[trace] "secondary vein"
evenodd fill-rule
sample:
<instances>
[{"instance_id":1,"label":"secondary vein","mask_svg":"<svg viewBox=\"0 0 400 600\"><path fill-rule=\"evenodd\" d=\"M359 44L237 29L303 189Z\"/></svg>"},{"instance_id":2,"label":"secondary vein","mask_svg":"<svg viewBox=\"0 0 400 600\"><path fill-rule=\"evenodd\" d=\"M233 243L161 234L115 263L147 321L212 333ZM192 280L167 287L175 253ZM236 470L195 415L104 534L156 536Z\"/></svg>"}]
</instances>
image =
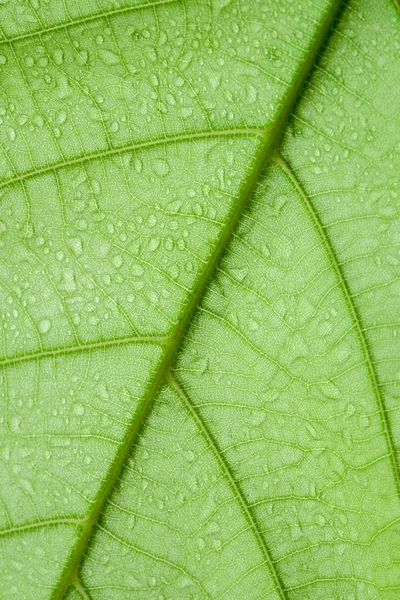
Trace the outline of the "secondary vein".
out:
<instances>
[{"instance_id":1,"label":"secondary vein","mask_svg":"<svg viewBox=\"0 0 400 600\"><path fill-rule=\"evenodd\" d=\"M196 132L135 143L131 145L108 149L95 153L48 165L41 168L23 173L19 175L0 182L0 189L15 183L40 175L56 171L59 169L79 165L98 159L121 154L126 152L138 150L166 144L177 143L181 141L189 141L197 139L204 139L213 137L217 137L241 135L257 135L263 137L265 131L257 129L242 129L207 131Z\"/></svg>"},{"instance_id":2,"label":"secondary vein","mask_svg":"<svg viewBox=\"0 0 400 600\"><path fill-rule=\"evenodd\" d=\"M390 425L382 393L371 350L368 343L360 315L354 300L341 265L338 260L330 238L319 217L314 207L293 171L278 152L273 160L281 167L302 199L310 215L319 234L321 240L327 252L348 305L351 316L355 326L365 359L370 378L381 416L384 432L395 477L396 487L400 498L400 474L393 440L393 436Z\"/></svg>"},{"instance_id":3,"label":"secondary vein","mask_svg":"<svg viewBox=\"0 0 400 600\"><path fill-rule=\"evenodd\" d=\"M108 17L145 8L151 8L158 5L175 3L178 0L158 0L153 2L148 2L127 7L120 8L105 12L87 16L79 19L66 22L53 26L10 37L6 37L0 40L0 45L7 44L11 44L18 41L37 36L39 36L59 30L65 30L71 27Z\"/></svg>"},{"instance_id":4,"label":"secondary vein","mask_svg":"<svg viewBox=\"0 0 400 600\"><path fill-rule=\"evenodd\" d=\"M177 392L190 412L207 441L219 463L233 491L241 506L247 520L255 536L275 584L276 589L283 600L287 597L279 575L272 559L271 553L262 535L249 506L246 501L240 488L234 477L230 468L218 446L214 440L206 425L185 392L172 374L170 374L168 380L170 384Z\"/></svg>"},{"instance_id":5,"label":"secondary vein","mask_svg":"<svg viewBox=\"0 0 400 600\"><path fill-rule=\"evenodd\" d=\"M169 340L169 335L158 336L141 336L129 337L118 339L113 339L95 342L86 344L50 349L23 355L17 355L0 359L0 367L8 365L12 365L32 360L39 360L46 357L63 356L67 354L83 352L118 345L141 343L156 343L163 344Z\"/></svg>"}]
</instances>

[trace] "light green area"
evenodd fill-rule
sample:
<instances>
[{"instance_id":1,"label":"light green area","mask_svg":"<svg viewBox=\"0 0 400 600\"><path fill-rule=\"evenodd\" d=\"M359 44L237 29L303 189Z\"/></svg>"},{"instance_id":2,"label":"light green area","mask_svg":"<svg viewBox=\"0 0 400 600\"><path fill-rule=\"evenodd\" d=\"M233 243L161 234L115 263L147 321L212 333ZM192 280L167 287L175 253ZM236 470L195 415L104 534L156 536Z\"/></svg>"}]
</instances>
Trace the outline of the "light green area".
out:
<instances>
[{"instance_id":1,"label":"light green area","mask_svg":"<svg viewBox=\"0 0 400 600\"><path fill-rule=\"evenodd\" d=\"M396 600L400 593L400 388L400 215L398 189L400 166L400 42L398 6L388 0L336 2L230 0L140 3L0 0L0 597L8 600L79 599Z\"/></svg>"}]
</instances>

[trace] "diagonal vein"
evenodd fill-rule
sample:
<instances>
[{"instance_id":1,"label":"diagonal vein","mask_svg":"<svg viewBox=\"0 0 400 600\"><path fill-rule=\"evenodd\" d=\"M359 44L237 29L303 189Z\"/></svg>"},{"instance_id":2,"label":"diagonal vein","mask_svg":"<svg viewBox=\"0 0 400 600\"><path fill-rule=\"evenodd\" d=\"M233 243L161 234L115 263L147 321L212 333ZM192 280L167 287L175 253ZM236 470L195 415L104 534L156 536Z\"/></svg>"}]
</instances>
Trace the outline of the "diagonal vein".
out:
<instances>
[{"instance_id":1,"label":"diagonal vein","mask_svg":"<svg viewBox=\"0 0 400 600\"><path fill-rule=\"evenodd\" d=\"M95 153L75 158L58 163L51 164L41 168L23 173L17 176L1 181L0 182L0 189L14 183L20 182L35 176L48 173L53 172L59 169L86 163L98 159L114 155L118 155L123 153L166 144L177 143L181 141L189 141L197 139L202 139L214 137L219 137L241 135L257 135L262 137L265 132L259 129L244 129L221 130L211 131L203 131L156 139L144 142L140 142L125 146L108 149Z\"/></svg>"},{"instance_id":2,"label":"diagonal vein","mask_svg":"<svg viewBox=\"0 0 400 600\"><path fill-rule=\"evenodd\" d=\"M328 234L319 217L314 207L292 169L286 161L277 153L273 159L282 169L303 201L310 215L319 234L321 240L326 249L349 308L350 313L355 326L365 359L372 386L378 405L395 479L397 491L400 497L400 474L393 440L393 436L378 377L374 363L373 355L368 343L360 314L354 300L342 268L338 260L333 246Z\"/></svg>"},{"instance_id":3,"label":"diagonal vein","mask_svg":"<svg viewBox=\"0 0 400 600\"><path fill-rule=\"evenodd\" d=\"M245 499L241 490L230 468L218 446L200 415L195 409L190 399L171 373L168 379L170 384L177 392L192 415L207 441L219 463L231 487L256 538L258 544L264 557L265 563L268 567L274 581L276 590L282 599L287 598L282 582L272 559L271 553L267 546L258 526L251 510Z\"/></svg>"},{"instance_id":4,"label":"diagonal vein","mask_svg":"<svg viewBox=\"0 0 400 600\"><path fill-rule=\"evenodd\" d=\"M283 98L280 111L264 132L250 172L240 191L236 204L232 209L228 219L221 231L209 256L203 271L198 276L189 299L181 314L169 343L165 345L164 354L160 362L141 406L133 418L126 438L121 445L112 465L107 474L103 487L94 502L91 513L82 531L82 536L73 550L69 561L53 594L53 600L61 600L73 578L76 578L81 560L92 537L93 530L98 521L118 479L123 471L127 459L142 427L152 407L160 387L164 383L170 372L190 324L219 263L251 199L266 165L270 162L303 86L309 75L342 5L342 0L332 0L308 53L293 76L293 82ZM252 130L256 135L260 136L260 130ZM248 129L240 133L252 133ZM286 597L281 592L280 596L282 600ZM181 135L179 139L189 139Z\"/></svg>"},{"instance_id":5,"label":"diagonal vein","mask_svg":"<svg viewBox=\"0 0 400 600\"><path fill-rule=\"evenodd\" d=\"M61 518L59 519L51 519L34 523L27 524L8 528L9 529L0 530L0 537L17 533L31 530L35 530L42 527L55 526L65 524L72 524L81 526L85 523L86 519L84 518L81 519L77 518Z\"/></svg>"},{"instance_id":6,"label":"diagonal vein","mask_svg":"<svg viewBox=\"0 0 400 600\"><path fill-rule=\"evenodd\" d=\"M6 37L0 40L0 45L7 44L11 44L17 41L23 40L53 32L59 30L64 30L68 28L104 18L145 8L149 8L163 4L169 4L174 3L178 0L159 0L152 2L147 2L127 7L120 8L105 12L87 16L79 19L61 23L57 25L10 37Z\"/></svg>"},{"instance_id":7,"label":"diagonal vein","mask_svg":"<svg viewBox=\"0 0 400 600\"><path fill-rule=\"evenodd\" d=\"M9 365L13 365L32 360L39 360L48 357L63 356L67 354L83 352L118 345L125 345L137 343L157 343L162 344L168 341L169 335L163 336L141 336L129 337L118 339L112 339L74 346L68 346L40 351L27 354L8 357L0 359L0 368Z\"/></svg>"}]
</instances>

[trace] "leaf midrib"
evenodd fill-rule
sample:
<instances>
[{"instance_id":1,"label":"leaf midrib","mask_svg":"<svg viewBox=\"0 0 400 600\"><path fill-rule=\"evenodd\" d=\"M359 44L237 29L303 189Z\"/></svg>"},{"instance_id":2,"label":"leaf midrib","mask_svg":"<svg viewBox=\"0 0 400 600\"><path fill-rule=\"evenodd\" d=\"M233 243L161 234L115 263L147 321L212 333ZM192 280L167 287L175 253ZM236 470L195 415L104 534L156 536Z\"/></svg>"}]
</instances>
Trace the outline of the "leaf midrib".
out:
<instances>
[{"instance_id":1,"label":"leaf midrib","mask_svg":"<svg viewBox=\"0 0 400 600\"><path fill-rule=\"evenodd\" d=\"M160 387L165 381L179 352L187 330L210 282L221 258L228 246L235 230L251 199L258 182L266 166L270 161L280 141L284 129L301 91L310 73L333 24L343 4L343 0L333 0L304 60L293 77L293 84L288 90L283 100L280 112L272 123L264 133L263 141L255 158L252 169L243 185L236 204L232 209L231 214L220 234L203 272L200 273L189 300L182 312L180 318L153 379L148 391L125 439L109 471L104 486L96 500L87 522L83 528L81 537L63 573L58 586L53 595L54 599L61 600L74 577L76 580L81 559L91 538L93 529L99 518L117 480L120 476L132 447L145 420L149 413ZM279 583L278 590L281 600L285 600L286 596L271 556L269 563L271 574L274 580ZM257 136L261 131L257 130Z\"/></svg>"}]
</instances>

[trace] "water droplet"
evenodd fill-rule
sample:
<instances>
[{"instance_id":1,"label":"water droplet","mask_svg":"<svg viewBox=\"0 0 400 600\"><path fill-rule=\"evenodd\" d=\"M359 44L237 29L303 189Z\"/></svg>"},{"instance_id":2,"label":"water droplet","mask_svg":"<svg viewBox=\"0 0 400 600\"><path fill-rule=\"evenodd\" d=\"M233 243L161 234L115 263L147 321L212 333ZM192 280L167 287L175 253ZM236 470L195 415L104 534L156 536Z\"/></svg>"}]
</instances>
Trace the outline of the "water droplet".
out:
<instances>
[{"instance_id":1,"label":"water droplet","mask_svg":"<svg viewBox=\"0 0 400 600\"><path fill-rule=\"evenodd\" d=\"M62 49L56 49L53 54L54 60L54 61L57 65L61 65L63 61L64 54Z\"/></svg>"},{"instance_id":2,"label":"water droplet","mask_svg":"<svg viewBox=\"0 0 400 600\"><path fill-rule=\"evenodd\" d=\"M22 430L20 430L20 426L22 419L19 415L12 417L11 422L11 431L14 433L18 433Z\"/></svg>"},{"instance_id":3,"label":"water droplet","mask_svg":"<svg viewBox=\"0 0 400 600\"><path fill-rule=\"evenodd\" d=\"M235 268L230 270L231 274L237 281L241 282L244 280L248 273L248 268Z\"/></svg>"},{"instance_id":4,"label":"water droplet","mask_svg":"<svg viewBox=\"0 0 400 600\"><path fill-rule=\"evenodd\" d=\"M154 251L159 247L160 241L158 238L154 237L153 236L150 240L148 247L150 251Z\"/></svg>"},{"instance_id":5,"label":"water droplet","mask_svg":"<svg viewBox=\"0 0 400 600\"><path fill-rule=\"evenodd\" d=\"M117 121L113 121L110 125L109 128L109 132L114 133L118 131L119 129L119 123Z\"/></svg>"},{"instance_id":6,"label":"water droplet","mask_svg":"<svg viewBox=\"0 0 400 600\"><path fill-rule=\"evenodd\" d=\"M188 451L186 454L186 458L189 462L193 462L195 459L195 455L193 451Z\"/></svg>"},{"instance_id":7,"label":"water droplet","mask_svg":"<svg viewBox=\"0 0 400 600\"><path fill-rule=\"evenodd\" d=\"M156 74L152 74L150 77L150 82L153 86L157 87L159 84L159 80Z\"/></svg>"},{"instance_id":8,"label":"water droplet","mask_svg":"<svg viewBox=\"0 0 400 600\"><path fill-rule=\"evenodd\" d=\"M356 411L356 407L351 403L348 403L345 410L347 415L350 416L354 415Z\"/></svg>"},{"instance_id":9,"label":"water droplet","mask_svg":"<svg viewBox=\"0 0 400 600\"><path fill-rule=\"evenodd\" d=\"M68 244L73 252L76 256L80 256L81 255L83 251L83 247L82 240L79 238L73 238L68 241Z\"/></svg>"},{"instance_id":10,"label":"water droplet","mask_svg":"<svg viewBox=\"0 0 400 600\"><path fill-rule=\"evenodd\" d=\"M158 159L154 161L154 170L157 175L161 177L162 177L166 176L169 172L170 168L166 160Z\"/></svg>"},{"instance_id":11,"label":"water droplet","mask_svg":"<svg viewBox=\"0 0 400 600\"><path fill-rule=\"evenodd\" d=\"M25 479L21 479L19 482L20 487L28 494L31 495L33 495L34 491L34 489L32 485L29 481Z\"/></svg>"},{"instance_id":12,"label":"water droplet","mask_svg":"<svg viewBox=\"0 0 400 600\"><path fill-rule=\"evenodd\" d=\"M128 519L128 527L129 529L133 529L135 525L136 521L136 519L134 515L130 515Z\"/></svg>"},{"instance_id":13,"label":"water droplet","mask_svg":"<svg viewBox=\"0 0 400 600\"><path fill-rule=\"evenodd\" d=\"M139 173L142 171L143 165L142 161L138 158L136 158L138 157L134 158L133 164L136 171Z\"/></svg>"},{"instance_id":14,"label":"water droplet","mask_svg":"<svg viewBox=\"0 0 400 600\"><path fill-rule=\"evenodd\" d=\"M69 269L67 269L63 272L63 276L62 287L65 291L70 292L75 291L77 287L77 285L75 279L75 275L73 271Z\"/></svg>"},{"instance_id":15,"label":"water droplet","mask_svg":"<svg viewBox=\"0 0 400 600\"><path fill-rule=\"evenodd\" d=\"M259 329L259 325L258 322L252 319L249 319L248 324L250 330L255 331Z\"/></svg>"},{"instance_id":16,"label":"water droplet","mask_svg":"<svg viewBox=\"0 0 400 600\"><path fill-rule=\"evenodd\" d=\"M121 256L116 256L113 258L113 262L114 266L118 268L122 266L123 262L123 260Z\"/></svg>"},{"instance_id":17,"label":"water droplet","mask_svg":"<svg viewBox=\"0 0 400 600\"><path fill-rule=\"evenodd\" d=\"M39 322L38 328L41 334L42 333L43 334L48 332L50 330L51 326L52 325L50 320L48 319L44 319Z\"/></svg>"},{"instance_id":18,"label":"water droplet","mask_svg":"<svg viewBox=\"0 0 400 600\"><path fill-rule=\"evenodd\" d=\"M119 63L120 59L118 55L108 50L102 49L99 50L99 55L104 64L109 65L114 65Z\"/></svg>"},{"instance_id":19,"label":"water droplet","mask_svg":"<svg viewBox=\"0 0 400 600\"><path fill-rule=\"evenodd\" d=\"M261 250L262 254L267 258L270 257L271 253L269 248L265 243L263 246L262 244Z\"/></svg>"},{"instance_id":20,"label":"water droplet","mask_svg":"<svg viewBox=\"0 0 400 600\"><path fill-rule=\"evenodd\" d=\"M286 197L282 196L276 196L278 197L274 198L273 204L273 208L274 208L276 212L280 212L282 210L286 203Z\"/></svg>"}]
</instances>

